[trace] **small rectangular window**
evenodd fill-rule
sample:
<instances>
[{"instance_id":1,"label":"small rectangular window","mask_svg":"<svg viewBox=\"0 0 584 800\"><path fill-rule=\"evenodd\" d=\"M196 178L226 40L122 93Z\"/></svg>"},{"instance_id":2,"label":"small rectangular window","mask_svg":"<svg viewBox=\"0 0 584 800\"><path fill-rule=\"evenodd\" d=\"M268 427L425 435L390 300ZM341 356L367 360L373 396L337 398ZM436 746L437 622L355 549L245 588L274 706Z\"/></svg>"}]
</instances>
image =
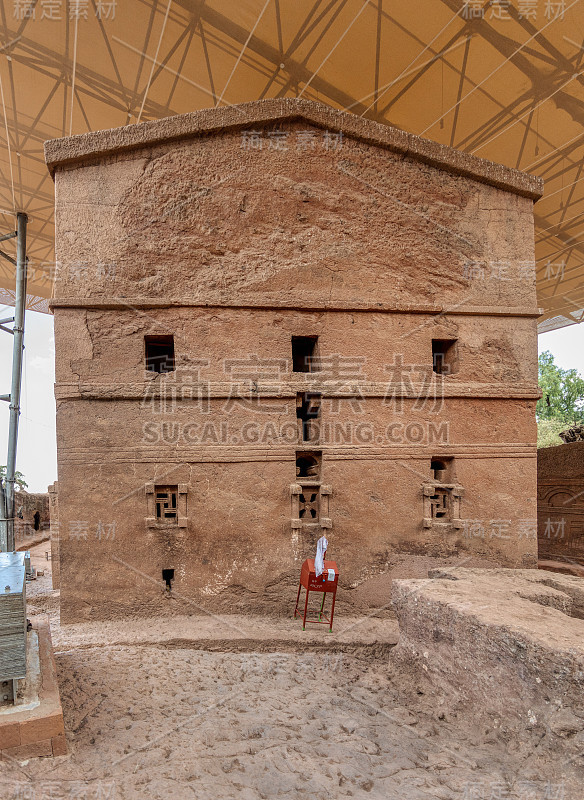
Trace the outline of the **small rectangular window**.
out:
<instances>
[{"instance_id":1,"label":"small rectangular window","mask_svg":"<svg viewBox=\"0 0 584 800\"><path fill-rule=\"evenodd\" d=\"M432 339L433 372L442 375L450 375L457 371L457 353L456 349L457 339Z\"/></svg>"},{"instance_id":2,"label":"small rectangular window","mask_svg":"<svg viewBox=\"0 0 584 800\"><path fill-rule=\"evenodd\" d=\"M161 335L157 336L145 336L145 370L160 374L171 372L174 370L174 339L172 335Z\"/></svg>"},{"instance_id":3,"label":"small rectangular window","mask_svg":"<svg viewBox=\"0 0 584 800\"><path fill-rule=\"evenodd\" d=\"M432 479L440 483L452 483L454 479L453 476L453 457L436 457L431 459L430 466Z\"/></svg>"},{"instance_id":4,"label":"small rectangular window","mask_svg":"<svg viewBox=\"0 0 584 800\"><path fill-rule=\"evenodd\" d=\"M162 580L165 582L167 591L172 591L172 582L174 579L174 569L162 569Z\"/></svg>"},{"instance_id":5,"label":"small rectangular window","mask_svg":"<svg viewBox=\"0 0 584 800\"><path fill-rule=\"evenodd\" d=\"M155 486L155 509L157 522L174 524L178 522L178 508L177 504L178 486Z\"/></svg>"},{"instance_id":6,"label":"small rectangular window","mask_svg":"<svg viewBox=\"0 0 584 800\"><path fill-rule=\"evenodd\" d=\"M318 441L319 437L319 425L318 421L320 413L321 401L321 395L314 393L298 393L296 403L297 408L296 412L299 423L299 439L304 442L311 441Z\"/></svg>"},{"instance_id":7,"label":"small rectangular window","mask_svg":"<svg viewBox=\"0 0 584 800\"><path fill-rule=\"evenodd\" d=\"M317 367L316 362L318 336L292 336L292 343L293 372L315 372Z\"/></svg>"},{"instance_id":8,"label":"small rectangular window","mask_svg":"<svg viewBox=\"0 0 584 800\"><path fill-rule=\"evenodd\" d=\"M322 451L316 451L310 452L306 451L298 451L296 454L296 479L319 480L322 460Z\"/></svg>"}]
</instances>

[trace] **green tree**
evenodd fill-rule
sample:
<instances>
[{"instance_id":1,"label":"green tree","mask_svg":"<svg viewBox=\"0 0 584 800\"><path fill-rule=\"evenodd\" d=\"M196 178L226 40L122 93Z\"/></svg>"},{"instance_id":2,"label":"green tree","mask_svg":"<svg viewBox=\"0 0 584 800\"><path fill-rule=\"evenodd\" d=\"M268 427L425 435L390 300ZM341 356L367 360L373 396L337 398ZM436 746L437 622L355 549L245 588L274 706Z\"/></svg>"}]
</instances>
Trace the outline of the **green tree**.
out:
<instances>
[{"instance_id":1,"label":"green tree","mask_svg":"<svg viewBox=\"0 0 584 800\"><path fill-rule=\"evenodd\" d=\"M564 443L558 434L572 426L565 422L553 419L546 419L537 421L537 448L561 445Z\"/></svg>"},{"instance_id":2,"label":"green tree","mask_svg":"<svg viewBox=\"0 0 584 800\"><path fill-rule=\"evenodd\" d=\"M584 422L584 380L575 369L565 370L554 363L554 357L550 351L544 351L539 357L538 364L539 384L544 396L537 402L536 414L538 422L545 420L555 420L562 423L567 427L573 424Z\"/></svg>"},{"instance_id":3,"label":"green tree","mask_svg":"<svg viewBox=\"0 0 584 800\"><path fill-rule=\"evenodd\" d=\"M27 490L28 486L24 479L24 476L21 472L17 471L15 473L15 480L16 484L15 488L22 491ZM0 479L4 481L6 474L6 465L0 465Z\"/></svg>"}]
</instances>

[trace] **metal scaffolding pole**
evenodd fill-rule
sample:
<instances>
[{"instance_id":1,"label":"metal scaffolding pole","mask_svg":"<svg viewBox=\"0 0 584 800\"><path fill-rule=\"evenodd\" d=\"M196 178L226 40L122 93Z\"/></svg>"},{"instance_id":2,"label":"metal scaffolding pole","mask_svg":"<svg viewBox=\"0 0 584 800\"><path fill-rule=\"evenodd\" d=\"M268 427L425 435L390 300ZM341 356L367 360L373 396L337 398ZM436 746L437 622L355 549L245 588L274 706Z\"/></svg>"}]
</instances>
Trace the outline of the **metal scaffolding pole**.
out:
<instances>
[{"instance_id":1,"label":"metal scaffolding pole","mask_svg":"<svg viewBox=\"0 0 584 800\"><path fill-rule=\"evenodd\" d=\"M4 490L0 495L4 494L3 527L0 537L0 549L5 552L13 552L15 547L14 527L15 511L15 483L16 463L22 370L22 360L24 345L24 331L26 300L27 272L26 243L26 235L28 216L20 211L17 215L17 225L16 236L17 242L15 311L13 332L13 352L11 389L7 463Z\"/></svg>"}]
</instances>

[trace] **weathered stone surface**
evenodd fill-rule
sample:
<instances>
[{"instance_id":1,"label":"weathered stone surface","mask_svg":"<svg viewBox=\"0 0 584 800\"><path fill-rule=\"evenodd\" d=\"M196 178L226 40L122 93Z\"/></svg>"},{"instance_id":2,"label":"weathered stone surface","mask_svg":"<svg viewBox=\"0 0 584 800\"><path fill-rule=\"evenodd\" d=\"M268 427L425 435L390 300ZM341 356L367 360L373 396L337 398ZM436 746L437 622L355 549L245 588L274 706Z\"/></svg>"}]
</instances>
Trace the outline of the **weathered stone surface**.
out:
<instances>
[{"instance_id":1,"label":"weathered stone surface","mask_svg":"<svg viewBox=\"0 0 584 800\"><path fill-rule=\"evenodd\" d=\"M493 570L440 568L430 571L430 579L397 581L393 585L393 596L400 629L399 643L390 656L400 667L407 666L411 675L410 686L428 686L436 705L463 718L488 719L495 729L533 731L553 745L553 737L578 734L581 743L584 733L584 644L584 579L534 570Z\"/></svg>"},{"instance_id":2,"label":"weathered stone surface","mask_svg":"<svg viewBox=\"0 0 584 800\"><path fill-rule=\"evenodd\" d=\"M584 468L584 442L575 441L566 444L538 449L538 550L540 559L549 562L564 562L568 565L584 566L584 494L583 490Z\"/></svg>"},{"instance_id":3,"label":"weathered stone surface","mask_svg":"<svg viewBox=\"0 0 584 800\"><path fill-rule=\"evenodd\" d=\"M292 98L281 98L200 110L187 114L106 131L91 132L86 134L45 142L45 157L52 175L58 166L101 158L105 154L124 152L145 146L192 137L224 132L234 128L261 127L267 123L281 123L301 119L321 128L343 132L352 137L405 154L457 174L464 174L535 199L542 195L543 184L540 178L461 152L415 135L310 101Z\"/></svg>"},{"instance_id":4,"label":"weathered stone surface","mask_svg":"<svg viewBox=\"0 0 584 800\"><path fill-rule=\"evenodd\" d=\"M47 530L50 524L49 505L49 498L47 493L32 493L25 491L17 491L15 495L15 505L17 517L15 521L15 539L16 549L21 550L26 549L47 536Z\"/></svg>"},{"instance_id":5,"label":"weathered stone surface","mask_svg":"<svg viewBox=\"0 0 584 800\"><path fill-rule=\"evenodd\" d=\"M348 137L339 151L298 151L293 144L306 130L306 124L290 122L277 130L291 138L288 150L243 150L241 131L157 145L156 149L100 158L99 163L61 168L56 175L58 263L55 304L69 298L120 299L131 306L134 300L149 298L212 304L287 306L286 293L293 293L297 306L323 308L346 304L351 308L369 300L370 307L425 303L439 309L464 310L463 306L526 307L532 312L535 305L535 275L528 267L533 247L532 200L459 176L454 176L415 160ZM308 128L319 144L320 131ZM274 127L262 131L266 138Z\"/></svg>"},{"instance_id":6,"label":"weathered stone surface","mask_svg":"<svg viewBox=\"0 0 584 800\"><path fill-rule=\"evenodd\" d=\"M584 441L584 425L575 425L559 433L560 438L566 443L571 443L579 441Z\"/></svg>"},{"instance_id":7,"label":"weathered stone surface","mask_svg":"<svg viewBox=\"0 0 584 800\"><path fill-rule=\"evenodd\" d=\"M161 572L173 569L172 591L201 608L258 607L288 614L299 569L324 529L341 572L341 592L383 573L395 552L443 558L461 554L512 566L536 565L535 404L537 397L536 308L532 205L541 188L536 179L308 102L268 101L235 109L222 109L46 144L56 184L57 273L54 293L62 621L164 611L168 606ZM174 336L174 371L160 374L145 370L145 336ZM316 452L320 470L304 501L292 493L299 453ZM292 336L319 337L313 372L293 371ZM154 521L156 486L176 489L177 525L168 527ZM431 460L443 459L447 519L431 518L436 480ZM306 440L297 416L305 395L320 396L318 424ZM453 368L444 376L433 372L433 341L455 341ZM323 145L343 128L335 149ZM250 129L263 146L249 147Z\"/></svg>"},{"instance_id":8,"label":"weathered stone surface","mask_svg":"<svg viewBox=\"0 0 584 800\"><path fill-rule=\"evenodd\" d=\"M57 590L60 586L60 540L59 527L58 504L58 482L56 481L48 487L50 518L51 546L51 560L52 588Z\"/></svg>"}]
</instances>

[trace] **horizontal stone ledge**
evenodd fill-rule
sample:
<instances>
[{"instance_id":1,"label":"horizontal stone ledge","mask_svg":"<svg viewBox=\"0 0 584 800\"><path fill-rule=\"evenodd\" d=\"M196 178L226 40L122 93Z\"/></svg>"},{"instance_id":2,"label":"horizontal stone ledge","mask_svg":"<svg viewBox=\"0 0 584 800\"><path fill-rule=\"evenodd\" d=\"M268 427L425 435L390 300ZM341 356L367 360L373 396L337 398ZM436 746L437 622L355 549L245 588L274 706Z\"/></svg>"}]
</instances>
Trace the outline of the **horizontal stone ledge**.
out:
<instances>
[{"instance_id":1,"label":"horizontal stone ledge","mask_svg":"<svg viewBox=\"0 0 584 800\"><path fill-rule=\"evenodd\" d=\"M538 487L558 488L560 491L566 488L571 488L578 489L584 496L582 478L567 476L558 473L557 477L544 478L538 477Z\"/></svg>"},{"instance_id":2,"label":"horizontal stone ledge","mask_svg":"<svg viewBox=\"0 0 584 800\"><path fill-rule=\"evenodd\" d=\"M272 462L293 463L297 449L265 446L261 449L244 446L198 446L162 447L157 445L139 450L114 451L110 448L93 448L75 452L60 449L58 455L59 465L78 464L87 466L120 463L174 463L263 462L268 461ZM399 461L403 459L426 461L438 452L441 457L449 456L464 459L537 458L536 446L501 446L496 450L478 448L471 452L466 452L440 445L410 445L381 447L353 446L342 451L315 444L327 460L376 460ZM420 484L425 479L420 475Z\"/></svg>"},{"instance_id":3,"label":"horizontal stone ledge","mask_svg":"<svg viewBox=\"0 0 584 800\"><path fill-rule=\"evenodd\" d=\"M60 400L138 400L148 402L155 400L166 400L176 402L198 402L216 399L248 402L263 398L294 400L298 392L308 392L321 394L323 399L339 399L362 400L380 398L387 398L388 405L393 399L399 399L429 403L437 403L443 398L464 398L521 399L536 400L541 397L541 390L536 386L528 386L514 383L512 389L508 384L462 383L447 378L443 383L415 384L397 391L392 387L382 383L343 384L339 387L339 381L321 381L314 375L305 380L278 381L277 385L266 383L256 385L252 392L250 384L232 384L223 382L160 384L154 382L119 384L56 382L55 387L55 397Z\"/></svg>"},{"instance_id":4,"label":"horizontal stone ledge","mask_svg":"<svg viewBox=\"0 0 584 800\"><path fill-rule=\"evenodd\" d=\"M377 445L373 443L365 445L356 445L344 444L328 445L322 442L304 442L268 445L251 442L247 444L236 445L224 444L205 444L196 446L204 450L223 449L245 449L246 454L254 450L261 455L265 455L267 451L274 452L279 449L284 455L304 450L310 452L316 449L326 454L337 453L345 453L356 449L365 447L369 450ZM435 443L427 445L416 444L411 443L390 443L386 447L400 448L400 455L404 448L410 448L414 454L419 456L420 450L426 448L431 449L437 458L458 454L462 455L468 451L477 452L498 451L504 448L518 450L523 449L536 450L536 444L521 442L507 442L461 443L445 444ZM91 451L96 452L113 453L126 452L139 453L151 449L157 452L161 449L158 445L152 444L138 445L134 447L109 445L102 447L92 448L85 443L78 447L59 447L59 453L77 453L81 454ZM192 443L185 446L196 447Z\"/></svg>"},{"instance_id":5,"label":"horizontal stone ledge","mask_svg":"<svg viewBox=\"0 0 584 800\"><path fill-rule=\"evenodd\" d=\"M133 310L176 308L229 309L261 311L278 311L287 310L298 313L330 312L426 314L430 316L500 316L538 318L543 314L543 309L529 306L464 306L456 304L449 306L442 306L372 303L344 303L339 301L332 303L315 303L296 300L294 303L274 302L253 303L247 302L204 302L196 298L159 299L143 297L78 298L66 297L49 300L49 309L68 308L90 310Z\"/></svg>"}]
</instances>

